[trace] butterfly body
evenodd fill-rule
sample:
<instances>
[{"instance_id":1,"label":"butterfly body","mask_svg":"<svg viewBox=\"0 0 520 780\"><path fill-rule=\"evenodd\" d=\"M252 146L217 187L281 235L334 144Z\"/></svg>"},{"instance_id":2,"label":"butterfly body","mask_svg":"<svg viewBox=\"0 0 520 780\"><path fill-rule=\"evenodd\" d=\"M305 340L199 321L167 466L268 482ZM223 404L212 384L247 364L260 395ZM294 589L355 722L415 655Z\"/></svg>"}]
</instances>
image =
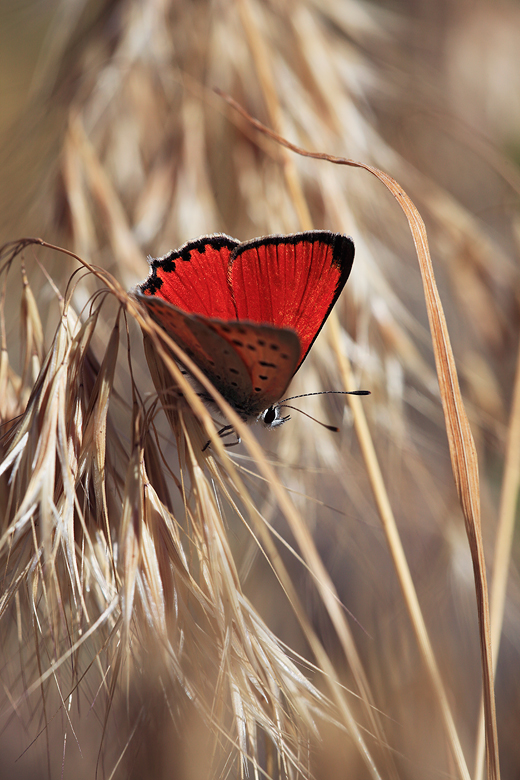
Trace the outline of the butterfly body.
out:
<instances>
[{"instance_id":1,"label":"butterfly body","mask_svg":"<svg viewBox=\"0 0 520 780\"><path fill-rule=\"evenodd\" d=\"M243 243L223 234L208 236L187 243L179 249L152 260L149 278L135 289L135 293L150 315L187 354L246 422L261 421L268 427L275 427L284 421L277 404L308 352L345 284L351 269L354 253L353 243L348 237L326 231L312 231L288 236L270 236ZM212 402L203 388L200 392L205 401Z\"/></svg>"}]
</instances>

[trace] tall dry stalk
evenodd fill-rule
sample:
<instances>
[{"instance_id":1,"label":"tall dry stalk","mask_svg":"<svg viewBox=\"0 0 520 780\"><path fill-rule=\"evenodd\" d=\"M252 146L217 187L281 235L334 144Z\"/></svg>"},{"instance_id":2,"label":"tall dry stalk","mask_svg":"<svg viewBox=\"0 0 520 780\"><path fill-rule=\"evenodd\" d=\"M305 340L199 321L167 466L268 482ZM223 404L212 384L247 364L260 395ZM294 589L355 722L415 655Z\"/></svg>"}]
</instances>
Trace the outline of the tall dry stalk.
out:
<instances>
[{"instance_id":1,"label":"tall dry stalk","mask_svg":"<svg viewBox=\"0 0 520 780\"><path fill-rule=\"evenodd\" d=\"M72 6L57 16L41 50L27 115L16 128L40 127L40 147L54 143L53 162L21 224L78 254L76 259L27 242L5 246L2 255L2 352L0 361L2 572L4 764L34 776L58 776L215 777L266 772L269 777L402 777L473 776L481 771L483 751L477 735L481 683L476 604L469 552L453 478L419 274L405 220L379 184L363 173L296 158L260 136L213 92L214 85L231 94L254 116L304 147L351 158L390 173L416 202L427 223L435 267L480 463L484 550L492 561L501 466L507 457L495 568L509 568L516 451L506 413L514 371L517 272L510 243L498 240L496 221L477 218L483 206L461 173L477 147L493 193L504 172L515 187L514 171L477 134L464 131L431 87L431 71L406 82L406 63L392 58L405 21L353 2L274 4L245 0L217 4L119 1L75 15ZM294 393L343 387L348 356L357 385L373 390L362 406L368 422L360 426L360 412L323 397L307 400L305 411L342 425L337 437L301 416L267 437L247 429L222 405L245 442L237 452L222 449L213 424L171 357L190 363L145 317L125 291L146 275L145 253L158 255L200 234L221 230L242 239L271 232L290 232L313 225L352 234L357 248L354 270L337 310L293 384ZM496 614L509 628L509 645L497 660L498 732L505 777L519 763L517 742L509 730L516 683L509 672L515 650L517 578L513 571L509 602L503 576L492 591ZM395 131L412 98L416 110L414 145L402 141L409 129ZM424 117L424 110L443 118L442 144ZM466 498L479 501L474 480Z\"/></svg>"}]
</instances>

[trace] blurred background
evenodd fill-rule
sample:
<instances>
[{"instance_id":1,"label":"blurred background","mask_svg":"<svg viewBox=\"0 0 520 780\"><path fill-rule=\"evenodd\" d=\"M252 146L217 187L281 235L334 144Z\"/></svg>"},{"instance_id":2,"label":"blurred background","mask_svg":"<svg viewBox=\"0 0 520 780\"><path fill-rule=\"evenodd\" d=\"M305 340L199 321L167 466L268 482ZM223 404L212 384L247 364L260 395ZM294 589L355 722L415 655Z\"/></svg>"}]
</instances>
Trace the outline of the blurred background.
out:
<instances>
[{"instance_id":1,"label":"blurred background","mask_svg":"<svg viewBox=\"0 0 520 780\"><path fill-rule=\"evenodd\" d=\"M380 168L395 178L417 205L425 221L468 414L479 453L484 541L491 580L518 349L520 140L520 7L511 1L363 2L356 0L50 0L3 0L0 9L0 242L38 235L111 272L127 290L147 276L146 255L158 256L197 236L222 231L242 240L266 234L297 232L308 217L314 227L351 234L357 247L352 276L338 305L344 350L351 358L358 386L373 391L364 405L409 563L472 776L475 757L481 677L472 566L451 470L417 259L405 217L386 189L365 171L285 155L275 144L260 136L212 91L215 86L232 95L249 113L304 148L350 158ZM456 775L401 594L348 411L339 400L308 399L305 410L342 427L339 435L327 433L303 416L261 438L291 490L339 592L394 755L396 777L443 778ZM188 706L161 694L160 677L135 679L131 702L117 701L106 718L94 709L98 691L87 686L71 710L69 738L63 712L43 714L38 694L13 711L9 702L27 686L17 642L31 642L19 614L2 641L2 777L93 777L96 767L108 777L208 777L201 754L203 727ZM518 538L513 539L511 566L495 686L503 778L519 777L518 724L520 720ZM296 652L314 660L270 568L236 518L228 517L230 537L244 591L269 627ZM310 770L315 777L369 777L352 742L327 727L311 750ZM331 626L305 568L280 545L280 551L314 626L347 686L352 681ZM64 256L26 252L25 261L49 341L56 323L56 307L35 257L42 261L62 293L76 264ZM295 393L342 387L332 350L324 332L291 387ZM290 543L294 541L264 485L254 478L251 487L263 512ZM132 344L144 391L151 386L136 329ZM240 776L240 761L216 769L213 776ZM6 331L15 356L19 323L8 319ZM94 289L88 280L76 293L80 306ZM264 756L263 767L274 778L285 773ZM291 175L301 182L301 199L291 184Z\"/></svg>"}]
</instances>

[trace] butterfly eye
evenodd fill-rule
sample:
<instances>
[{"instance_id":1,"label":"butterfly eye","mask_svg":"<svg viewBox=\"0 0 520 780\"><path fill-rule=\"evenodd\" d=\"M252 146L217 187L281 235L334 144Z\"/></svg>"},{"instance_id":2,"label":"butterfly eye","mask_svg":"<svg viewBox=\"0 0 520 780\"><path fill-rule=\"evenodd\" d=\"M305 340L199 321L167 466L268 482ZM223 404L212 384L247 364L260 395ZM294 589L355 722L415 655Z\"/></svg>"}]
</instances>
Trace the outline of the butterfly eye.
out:
<instances>
[{"instance_id":1,"label":"butterfly eye","mask_svg":"<svg viewBox=\"0 0 520 780\"><path fill-rule=\"evenodd\" d=\"M277 427L285 422L290 419L290 415L283 417L280 412L280 407L276 406L270 406L261 414L259 419L263 422L266 427L271 428Z\"/></svg>"},{"instance_id":2,"label":"butterfly eye","mask_svg":"<svg viewBox=\"0 0 520 780\"><path fill-rule=\"evenodd\" d=\"M263 417L263 421L265 424L270 426L276 418L276 408L274 407L270 407L264 412Z\"/></svg>"}]
</instances>

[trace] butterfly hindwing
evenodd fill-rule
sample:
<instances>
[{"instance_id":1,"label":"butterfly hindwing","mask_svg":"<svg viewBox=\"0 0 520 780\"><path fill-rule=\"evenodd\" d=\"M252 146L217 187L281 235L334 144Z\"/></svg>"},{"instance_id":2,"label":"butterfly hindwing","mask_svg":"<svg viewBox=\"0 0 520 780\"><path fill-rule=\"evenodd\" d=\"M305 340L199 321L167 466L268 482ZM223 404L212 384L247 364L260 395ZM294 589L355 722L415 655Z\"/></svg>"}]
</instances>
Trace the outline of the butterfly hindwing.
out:
<instances>
[{"instance_id":1,"label":"butterfly hindwing","mask_svg":"<svg viewBox=\"0 0 520 780\"><path fill-rule=\"evenodd\" d=\"M351 238L326 231L311 231L287 236L269 236L240 244L231 255L228 279L233 295L239 320L268 323L280 328L290 328L297 333L301 344L301 353L297 368L303 361L333 307L349 276L354 256L354 246Z\"/></svg>"},{"instance_id":2,"label":"butterfly hindwing","mask_svg":"<svg viewBox=\"0 0 520 780\"><path fill-rule=\"evenodd\" d=\"M231 392L233 404L241 407L247 404L253 393L251 378L243 361L234 349L214 330L209 325L209 320L188 314L158 298L138 294L137 296L155 321L186 353L224 396L228 399Z\"/></svg>"},{"instance_id":3,"label":"butterfly hindwing","mask_svg":"<svg viewBox=\"0 0 520 780\"><path fill-rule=\"evenodd\" d=\"M288 386L299 362L300 344L297 334L292 330L246 322L223 322L211 321L207 324L231 345L240 357L247 369L252 389L251 398L248 405L251 414L256 416L281 398Z\"/></svg>"},{"instance_id":4,"label":"butterfly hindwing","mask_svg":"<svg viewBox=\"0 0 520 780\"><path fill-rule=\"evenodd\" d=\"M152 317L161 327L186 353L206 375L219 391L245 418L256 417L283 395L292 377L299 358L300 346L297 335L289 330L249 323L225 321L190 315L158 298L138 295L139 300L144 304Z\"/></svg>"}]
</instances>

